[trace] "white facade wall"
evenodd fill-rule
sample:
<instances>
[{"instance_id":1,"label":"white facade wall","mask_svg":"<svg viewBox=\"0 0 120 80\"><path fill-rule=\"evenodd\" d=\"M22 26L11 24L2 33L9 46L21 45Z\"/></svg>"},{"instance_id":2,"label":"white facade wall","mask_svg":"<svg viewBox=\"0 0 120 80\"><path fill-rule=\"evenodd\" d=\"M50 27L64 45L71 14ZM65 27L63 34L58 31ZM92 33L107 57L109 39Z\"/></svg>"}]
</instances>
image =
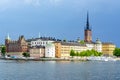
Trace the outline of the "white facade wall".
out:
<instances>
[{"instance_id":1,"label":"white facade wall","mask_svg":"<svg viewBox=\"0 0 120 80\"><path fill-rule=\"evenodd\" d=\"M88 49L88 50L92 50L93 49L99 52L102 52L102 44L94 43L96 44L86 44L86 45Z\"/></svg>"},{"instance_id":2,"label":"white facade wall","mask_svg":"<svg viewBox=\"0 0 120 80\"><path fill-rule=\"evenodd\" d=\"M47 40L43 40L39 39L35 41L31 41L31 47L36 46L45 46L50 43L55 42L53 41Z\"/></svg>"},{"instance_id":3,"label":"white facade wall","mask_svg":"<svg viewBox=\"0 0 120 80\"><path fill-rule=\"evenodd\" d=\"M96 44L95 46L95 50L99 52L102 52L102 44Z\"/></svg>"},{"instance_id":4,"label":"white facade wall","mask_svg":"<svg viewBox=\"0 0 120 80\"><path fill-rule=\"evenodd\" d=\"M45 57L54 58L55 56L55 45L53 44L47 44L45 47Z\"/></svg>"},{"instance_id":5,"label":"white facade wall","mask_svg":"<svg viewBox=\"0 0 120 80\"><path fill-rule=\"evenodd\" d=\"M94 49L95 45L90 43L91 44L86 44L86 45L88 49L89 50L90 50Z\"/></svg>"}]
</instances>

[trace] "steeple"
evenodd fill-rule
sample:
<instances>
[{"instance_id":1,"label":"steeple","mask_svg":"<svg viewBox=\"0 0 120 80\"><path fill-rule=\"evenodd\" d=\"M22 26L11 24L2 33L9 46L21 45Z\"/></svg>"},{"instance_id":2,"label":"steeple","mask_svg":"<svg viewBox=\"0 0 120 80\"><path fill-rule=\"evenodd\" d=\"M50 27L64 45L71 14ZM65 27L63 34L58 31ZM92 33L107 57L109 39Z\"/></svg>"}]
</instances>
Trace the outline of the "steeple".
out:
<instances>
[{"instance_id":1,"label":"steeple","mask_svg":"<svg viewBox=\"0 0 120 80\"><path fill-rule=\"evenodd\" d=\"M6 39L10 40L10 39L9 32L6 38Z\"/></svg>"},{"instance_id":2,"label":"steeple","mask_svg":"<svg viewBox=\"0 0 120 80\"><path fill-rule=\"evenodd\" d=\"M92 42L92 31L89 24L89 13L87 11L87 19L86 26L84 32L84 41L87 42Z\"/></svg>"},{"instance_id":3,"label":"steeple","mask_svg":"<svg viewBox=\"0 0 120 80\"><path fill-rule=\"evenodd\" d=\"M89 12L87 12L87 17L86 28L84 29L88 30L92 30L90 29L89 20Z\"/></svg>"}]
</instances>

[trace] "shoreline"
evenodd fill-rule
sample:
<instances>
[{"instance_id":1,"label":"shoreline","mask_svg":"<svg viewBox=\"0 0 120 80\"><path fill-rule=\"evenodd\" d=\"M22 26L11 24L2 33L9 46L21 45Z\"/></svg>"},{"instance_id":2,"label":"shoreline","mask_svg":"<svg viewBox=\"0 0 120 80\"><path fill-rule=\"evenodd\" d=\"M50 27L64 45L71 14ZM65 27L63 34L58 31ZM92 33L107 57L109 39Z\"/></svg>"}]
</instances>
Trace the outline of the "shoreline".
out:
<instances>
[{"instance_id":1,"label":"shoreline","mask_svg":"<svg viewBox=\"0 0 120 80\"><path fill-rule=\"evenodd\" d=\"M86 58L87 59L83 58L79 59L71 58L67 59L63 58L65 59L61 58L36 58L32 59L28 58L0 58L2 60L18 60L31 61L90 61Z\"/></svg>"},{"instance_id":2,"label":"shoreline","mask_svg":"<svg viewBox=\"0 0 120 80\"><path fill-rule=\"evenodd\" d=\"M26 57L22 58L4 58L0 57L0 60L16 60L20 61L18 60L27 61L120 61L120 58L116 58L106 57L107 58L103 57L88 57L74 58L28 58L30 57L24 58Z\"/></svg>"}]
</instances>

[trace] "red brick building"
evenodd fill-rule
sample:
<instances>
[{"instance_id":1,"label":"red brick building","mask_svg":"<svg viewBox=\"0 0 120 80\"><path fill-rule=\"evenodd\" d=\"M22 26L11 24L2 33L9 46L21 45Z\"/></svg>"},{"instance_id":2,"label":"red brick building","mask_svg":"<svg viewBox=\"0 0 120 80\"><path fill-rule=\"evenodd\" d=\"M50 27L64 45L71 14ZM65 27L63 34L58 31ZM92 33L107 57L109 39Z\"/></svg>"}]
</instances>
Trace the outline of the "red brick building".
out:
<instances>
[{"instance_id":1,"label":"red brick building","mask_svg":"<svg viewBox=\"0 0 120 80\"><path fill-rule=\"evenodd\" d=\"M28 44L25 39L23 35L19 37L20 38L16 41L11 40L9 36L8 34L8 36L5 40L6 49L7 53L12 52L28 52Z\"/></svg>"}]
</instances>

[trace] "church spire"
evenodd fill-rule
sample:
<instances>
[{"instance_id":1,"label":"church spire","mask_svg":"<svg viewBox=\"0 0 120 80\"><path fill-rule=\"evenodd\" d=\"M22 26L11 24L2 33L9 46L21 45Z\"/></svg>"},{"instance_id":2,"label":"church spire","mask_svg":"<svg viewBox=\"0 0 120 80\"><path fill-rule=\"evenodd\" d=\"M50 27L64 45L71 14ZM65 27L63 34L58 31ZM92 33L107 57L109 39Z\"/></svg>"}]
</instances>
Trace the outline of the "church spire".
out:
<instances>
[{"instance_id":1,"label":"church spire","mask_svg":"<svg viewBox=\"0 0 120 80\"><path fill-rule=\"evenodd\" d=\"M10 40L10 39L9 32L6 38L6 39Z\"/></svg>"},{"instance_id":2,"label":"church spire","mask_svg":"<svg viewBox=\"0 0 120 80\"><path fill-rule=\"evenodd\" d=\"M90 29L89 20L89 12L87 12L87 19L86 26L86 30L92 30Z\"/></svg>"},{"instance_id":3,"label":"church spire","mask_svg":"<svg viewBox=\"0 0 120 80\"><path fill-rule=\"evenodd\" d=\"M92 31L89 24L89 13L87 11L87 19L86 26L84 32L84 41L87 42L92 42Z\"/></svg>"}]
</instances>

